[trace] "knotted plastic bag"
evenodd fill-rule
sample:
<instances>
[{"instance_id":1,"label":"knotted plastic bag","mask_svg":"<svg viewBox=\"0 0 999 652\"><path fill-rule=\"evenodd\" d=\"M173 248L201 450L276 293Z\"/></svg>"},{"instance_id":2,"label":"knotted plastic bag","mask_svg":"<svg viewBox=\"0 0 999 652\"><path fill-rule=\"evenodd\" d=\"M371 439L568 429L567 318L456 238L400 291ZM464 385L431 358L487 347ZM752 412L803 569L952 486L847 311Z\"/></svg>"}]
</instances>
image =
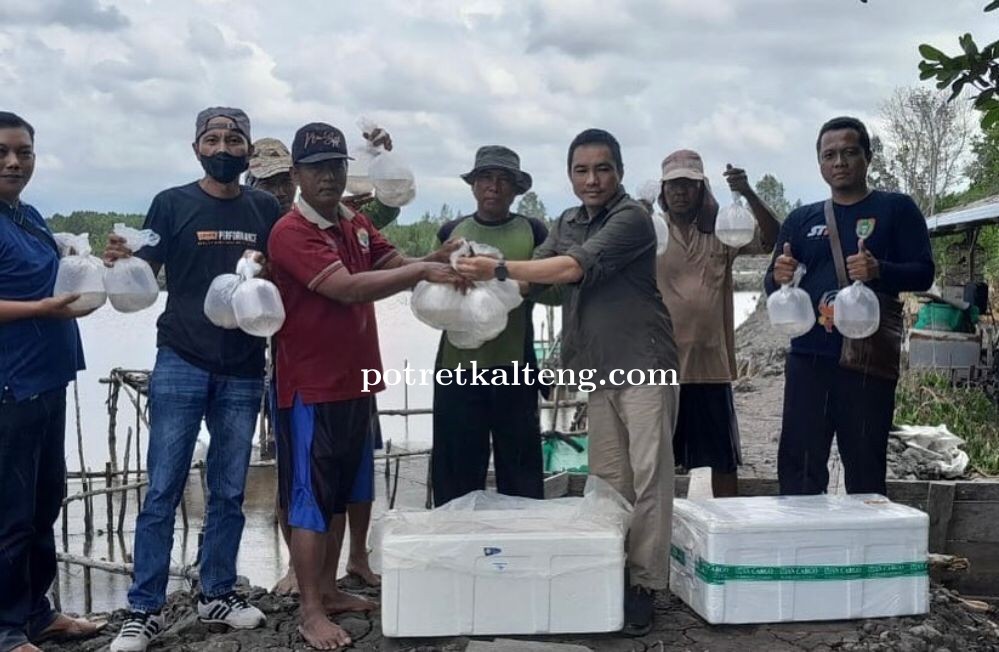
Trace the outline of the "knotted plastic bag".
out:
<instances>
[{"instance_id":1,"label":"knotted plastic bag","mask_svg":"<svg viewBox=\"0 0 999 652\"><path fill-rule=\"evenodd\" d=\"M770 322L773 328L779 332L792 338L801 336L810 331L815 323L816 319L810 296L798 286L806 271L805 265L799 264L795 271L791 283L784 284L767 299L767 309Z\"/></svg>"},{"instance_id":2,"label":"knotted plastic bag","mask_svg":"<svg viewBox=\"0 0 999 652\"><path fill-rule=\"evenodd\" d=\"M222 274L214 278L207 291L204 303L204 313L212 324L221 328L230 330L238 328L237 322L232 303L233 294L242 281L242 277L236 274Z\"/></svg>"},{"instance_id":3,"label":"knotted plastic bag","mask_svg":"<svg viewBox=\"0 0 999 652\"><path fill-rule=\"evenodd\" d=\"M349 162L346 191L353 195L358 195L372 193L374 188L369 177L370 165L383 150L379 147L375 147L370 141L365 140L365 144L350 153L354 160ZM356 121L363 133L371 134L378 127L371 121L363 117Z\"/></svg>"},{"instance_id":4,"label":"knotted plastic bag","mask_svg":"<svg viewBox=\"0 0 999 652\"><path fill-rule=\"evenodd\" d=\"M105 267L100 259L92 255L88 233L76 235L68 233L55 233L54 237L59 247L61 256L53 293L54 296L77 294L81 296L68 306L71 310L86 311L95 309L103 305L107 298L104 282Z\"/></svg>"},{"instance_id":5,"label":"knotted plastic bag","mask_svg":"<svg viewBox=\"0 0 999 652\"><path fill-rule=\"evenodd\" d=\"M667 251L669 236L668 228L663 215L656 210L656 206L661 188L661 181L653 179L644 181L637 189L635 197L641 201L649 210L650 216L652 218L657 242L656 255L661 256Z\"/></svg>"},{"instance_id":6,"label":"knotted plastic bag","mask_svg":"<svg viewBox=\"0 0 999 652\"><path fill-rule=\"evenodd\" d=\"M853 284L839 291L834 298L833 322L837 330L845 337L853 339L862 339L873 335L878 329L880 322L880 305L876 294L860 281L855 281Z\"/></svg>"},{"instance_id":7,"label":"knotted plastic bag","mask_svg":"<svg viewBox=\"0 0 999 652\"><path fill-rule=\"evenodd\" d=\"M715 235L722 243L730 247L737 248L747 245L753 240L755 233L755 221L752 214L744 204L741 194L733 191L731 204L719 210L715 225Z\"/></svg>"},{"instance_id":8,"label":"knotted plastic bag","mask_svg":"<svg viewBox=\"0 0 999 652\"><path fill-rule=\"evenodd\" d=\"M120 312L129 313L144 309L154 304L159 295L159 286L151 268L147 262L135 256L117 260L111 268L106 269L104 277L104 285L112 306ZM161 238L152 230L138 230L117 222L112 230L114 234L125 239L125 244L133 253L147 246L156 246Z\"/></svg>"},{"instance_id":9,"label":"knotted plastic bag","mask_svg":"<svg viewBox=\"0 0 999 652\"><path fill-rule=\"evenodd\" d=\"M236 288L232 295L232 307L238 327L248 334L259 337L269 337L275 334L282 326L286 316L278 289L274 284L269 281L255 277L261 270L261 266L248 258L242 258L237 265L237 273L243 280Z\"/></svg>"},{"instance_id":10,"label":"knotted plastic bag","mask_svg":"<svg viewBox=\"0 0 999 652\"><path fill-rule=\"evenodd\" d=\"M434 328L447 331L449 341L457 348L474 349L495 338L506 328L508 312L522 303L517 282L491 280L477 283L464 294L450 285L421 282L416 285L411 301L411 309L417 318ZM490 246L466 241L451 255L452 267L460 256L485 255L500 256L500 251Z\"/></svg>"}]
</instances>

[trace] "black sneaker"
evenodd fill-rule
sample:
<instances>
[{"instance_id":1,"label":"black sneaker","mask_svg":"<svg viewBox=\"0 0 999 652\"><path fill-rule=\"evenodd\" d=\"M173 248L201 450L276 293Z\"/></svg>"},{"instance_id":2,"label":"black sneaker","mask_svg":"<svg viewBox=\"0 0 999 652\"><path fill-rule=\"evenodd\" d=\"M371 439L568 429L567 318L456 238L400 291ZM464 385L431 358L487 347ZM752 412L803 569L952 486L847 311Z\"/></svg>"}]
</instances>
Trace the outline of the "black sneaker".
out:
<instances>
[{"instance_id":1,"label":"black sneaker","mask_svg":"<svg viewBox=\"0 0 999 652\"><path fill-rule=\"evenodd\" d=\"M625 624L622 630L624 635L637 637L644 636L651 631L654 612L655 593L650 589L636 585L627 587L625 596L624 611Z\"/></svg>"}]
</instances>

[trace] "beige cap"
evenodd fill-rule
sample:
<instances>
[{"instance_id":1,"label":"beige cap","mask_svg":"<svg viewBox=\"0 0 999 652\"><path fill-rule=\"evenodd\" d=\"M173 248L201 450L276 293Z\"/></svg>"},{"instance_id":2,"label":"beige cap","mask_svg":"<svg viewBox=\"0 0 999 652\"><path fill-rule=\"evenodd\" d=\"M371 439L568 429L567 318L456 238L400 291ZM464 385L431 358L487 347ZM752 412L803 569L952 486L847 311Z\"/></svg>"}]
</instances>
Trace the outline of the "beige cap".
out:
<instances>
[{"instance_id":1,"label":"beige cap","mask_svg":"<svg viewBox=\"0 0 999 652\"><path fill-rule=\"evenodd\" d=\"M662 180L667 181L680 178L702 181L705 177L703 161L697 152L685 149L676 151L668 155L662 162Z\"/></svg>"},{"instance_id":2,"label":"beige cap","mask_svg":"<svg viewBox=\"0 0 999 652\"><path fill-rule=\"evenodd\" d=\"M262 138L254 143L254 152L249 161L249 172L255 179L264 179L282 173L288 173L292 165L291 155L288 149L280 140L272 138Z\"/></svg>"}]
</instances>

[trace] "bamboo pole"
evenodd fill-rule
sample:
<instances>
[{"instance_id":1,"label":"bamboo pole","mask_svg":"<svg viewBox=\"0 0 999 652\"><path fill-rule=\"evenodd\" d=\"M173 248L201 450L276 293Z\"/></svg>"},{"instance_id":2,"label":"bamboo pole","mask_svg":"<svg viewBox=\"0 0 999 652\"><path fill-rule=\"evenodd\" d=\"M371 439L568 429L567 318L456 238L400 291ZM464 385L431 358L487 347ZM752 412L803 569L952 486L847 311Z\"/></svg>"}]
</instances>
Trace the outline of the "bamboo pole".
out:
<instances>
[{"instance_id":1,"label":"bamboo pole","mask_svg":"<svg viewBox=\"0 0 999 652\"><path fill-rule=\"evenodd\" d=\"M78 456L81 473L86 476L87 470L85 465L81 415L78 388L78 383L74 379L73 384L78 450ZM89 505L84 504L85 512L84 520L86 525L91 522L91 516L89 512ZM82 487L85 492L89 491L90 486L88 477L83 477L82 482ZM88 526L85 532L89 535L90 531Z\"/></svg>"},{"instance_id":2,"label":"bamboo pole","mask_svg":"<svg viewBox=\"0 0 999 652\"><path fill-rule=\"evenodd\" d=\"M113 498L111 490L113 487L112 465L109 461L105 466L106 478L105 482L106 500L106 532L110 533L113 527Z\"/></svg>"},{"instance_id":3,"label":"bamboo pole","mask_svg":"<svg viewBox=\"0 0 999 652\"><path fill-rule=\"evenodd\" d=\"M136 408L135 437L135 448L136 470L137 474L142 473L142 463L140 442L141 438L141 424L142 416L140 404L137 395L133 402ZM141 488L136 487L136 515L141 509Z\"/></svg>"},{"instance_id":4,"label":"bamboo pole","mask_svg":"<svg viewBox=\"0 0 999 652\"><path fill-rule=\"evenodd\" d=\"M134 575L134 567L133 563L114 562L98 560L83 556L56 552L57 561L81 566L87 569L94 569L122 575ZM170 566L168 570L168 576L191 580L197 580L199 576L196 567L184 567Z\"/></svg>"},{"instance_id":5,"label":"bamboo pole","mask_svg":"<svg viewBox=\"0 0 999 652\"><path fill-rule=\"evenodd\" d=\"M86 500L95 496L110 495L129 491L138 487L146 486L149 480L142 480L138 482L126 485L113 486L109 488L99 489L94 489L90 491L77 493L67 497L63 501L63 505L79 500Z\"/></svg>"},{"instance_id":6,"label":"bamboo pole","mask_svg":"<svg viewBox=\"0 0 999 652\"><path fill-rule=\"evenodd\" d=\"M84 566L83 574L84 578L84 609L85 613L92 613L93 609L92 604L92 583L91 568L87 566Z\"/></svg>"},{"instance_id":7,"label":"bamboo pole","mask_svg":"<svg viewBox=\"0 0 999 652\"><path fill-rule=\"evenodd\" d=\"M132 429L130 426L127 431L127 435L125 447L124 468L122 478L122 484L128 484L130 450L131 450ZM127 492L122 491L119 506L119 514L117 527L117 531L120 535L123 531L124 520L127 508Z\"/></svg>"},{"instance_id":8,"label":"bamboo pole","mask_svg":"<svg viewBox=\"0 0 999 652\"><path fill-rule=\"evenodd\" d=\"M108 443L110 459L111 471L116 473L118 469L117 442L116 436L118 403L120 385L116 383L109 384L107 401L109 421L108 438Z\"/></svg>"}]
</instances>

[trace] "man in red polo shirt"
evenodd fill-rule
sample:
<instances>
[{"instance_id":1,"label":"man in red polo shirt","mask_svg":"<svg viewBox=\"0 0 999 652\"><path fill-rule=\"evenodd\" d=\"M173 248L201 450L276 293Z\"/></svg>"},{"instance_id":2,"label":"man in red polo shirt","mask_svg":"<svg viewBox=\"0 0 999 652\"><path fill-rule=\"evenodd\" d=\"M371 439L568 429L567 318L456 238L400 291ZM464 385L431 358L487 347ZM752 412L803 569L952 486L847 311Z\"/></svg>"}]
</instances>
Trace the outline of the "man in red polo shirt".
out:
<instances>
[{"instance_id":1,"label":"man in red polo shirt","mask_svg":"<svg viewBox=\"0 0 999 652\"><path fill-rule=\"evenodd\" d=\"M277 337L279 427L278 440L279 496L292 529L290 550L301 593L301 635L316 649L333 649L351 644L347 633L327 618L328 611L369 610L374 604L339 592L334 581L344 530L346 504L368 435L374 392L384 390L383 383L366 392L363 369L382 369L373 302L410 288L421 280L462 284L462 279L445 263L452 247L443 248L424 259L406 259L379 233L368 217L340 203L346 183L348 157L343 132L325 123L311 123L297 130L292 149L292 178L300 188L300 200L273 228L268 246L273 278L281 293L288 318Z\"/></svg>"}]
</instances>

